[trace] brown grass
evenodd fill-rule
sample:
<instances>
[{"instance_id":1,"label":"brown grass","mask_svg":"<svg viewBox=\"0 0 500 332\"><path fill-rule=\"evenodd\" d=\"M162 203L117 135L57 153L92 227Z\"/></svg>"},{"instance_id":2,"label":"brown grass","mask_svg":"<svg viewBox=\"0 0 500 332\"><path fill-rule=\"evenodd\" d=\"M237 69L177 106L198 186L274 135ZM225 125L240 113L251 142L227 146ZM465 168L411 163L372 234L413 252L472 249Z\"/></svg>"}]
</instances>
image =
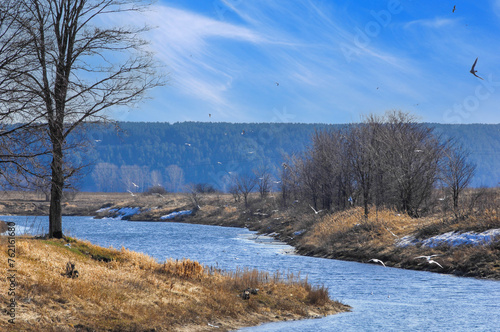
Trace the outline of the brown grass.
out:
<instances>
[{"instance_id":1,"label":"brown grass","mask_svg":"<svg viewBox=\"0 0 500 332\"><path fill-rule=\"evenodd\" d=\"M64 240L49 240L26 238L16 238L16 296L17 304L15 326L9 325L4 318L0 324L0 329L10 329L26 331L72 331L76 330L141 331L149 330L164 331L172 330L199 331L210 329L208 323L219 326L222 331L284 318L301 318L344 311L348 308L327 298L324 302L311 300L317 297L318 288L292 279L278 281L261 272L253 271L240 271L228 273L205 267L196 262L188 260L171 260L161 263L146 255L124 249L118 250L96 246L88 242L69 239L71 247L65 246L68 242ZM8 284L5 278L0 280L0 300L5 308L10 299L7 295ZM259 288L259 292L248 300L241 299L240 293L247 287ZM0 237L0 259L7 264L7 238ZM71 260L79 275L76 279L67 276L66 265Z\"/></svg>"},{"instance_id":2,"label":"brown grass","mask_svg":"<svg viewBox=\"0 0 500 332\"><path fill-rule=\"evenodd\" d=\"M469 231L481 232L489 229L500 228L500 223L495 210L488 209L479 213L475 213L464 218L430 216L421 218L413 218L392 210L381 210L377 212L372 208L366 220L361 206L349 210L323 216L298 243L299 249L302 253L334 258L361 261L365 262L373 257L383 260L386 265L390 266L449 273L458 275L500 279L500 241L496 241L490 244L481 246L465 245L452 247L447 245L431 248L423 247L418 245L401 248L395 245L398 239L407 235L412 235L421 239L452 231L464 232ZM439 254L436 259L444 268L428 264L424 261L414 259L419 255Z\"/></svg>"}]
</instances>

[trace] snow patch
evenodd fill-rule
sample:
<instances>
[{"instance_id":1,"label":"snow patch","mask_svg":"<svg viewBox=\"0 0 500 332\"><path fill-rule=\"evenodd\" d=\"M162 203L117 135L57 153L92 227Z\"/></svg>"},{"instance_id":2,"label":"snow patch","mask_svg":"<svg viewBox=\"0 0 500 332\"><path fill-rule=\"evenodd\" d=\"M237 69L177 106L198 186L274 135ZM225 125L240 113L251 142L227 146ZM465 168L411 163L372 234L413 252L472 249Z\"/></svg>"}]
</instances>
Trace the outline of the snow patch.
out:
<instances>
[{"instance_id":1,"label":"snow patch","mask_svg":"<svg viewBox=\"0 0 500 332\"><path fill-rule=\"evenodd\" d=\"M500 229L491 229L481 233L469 232L460 233L462 232L453 232L453 231L438 235L422 240L418 240L412 235L403 237L396 242L396 246L403 247L419 244L419 243L423 246L431 248L445 244L450 246L469 245L483 245L488 244L494 241L496 237L500 236Z\"/></svg>"},{"instance_id":2,"label":"snow patch","mask_svg":"<svg viewBox=\"0 0 500 332\"><path fill-rule=\"evenodd\" d=\"M140 207L122 207L124 208L116 209L109 209L108 212L111 213L113 218L127 219L131 216L139 213L140 211Z\"/></svg>"},{"instance_id":3,"label":"snow patch","mask_svg":"<svg viewBox=\"0 0 500 332\"><path fill-rule=\"evenodd\" d=\"M159 217L163 220L172 219L178 216L183 215L190 215L192 212L192 210L183 210L181 211L172 212L172 213Z\"/></svg>"}]
</instances>

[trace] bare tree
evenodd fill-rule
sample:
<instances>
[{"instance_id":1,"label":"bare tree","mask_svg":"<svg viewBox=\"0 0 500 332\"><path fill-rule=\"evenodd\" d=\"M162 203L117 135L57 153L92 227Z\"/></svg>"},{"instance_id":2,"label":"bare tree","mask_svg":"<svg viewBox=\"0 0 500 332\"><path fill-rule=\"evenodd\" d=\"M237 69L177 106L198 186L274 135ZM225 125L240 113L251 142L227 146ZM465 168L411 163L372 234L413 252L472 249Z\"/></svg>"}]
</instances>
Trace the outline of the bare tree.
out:
<instances>
[{"instance_id":1,"label":"bare tree","mask_svg":"<svg viewBox=\"0 0 500 332\"><path fill-rule=\"evenodd\" d=\"M257 184L257 180L258 179L253 176L249 175L240 175L235 177L235 184L239 192L240 192L243 197L245 205L245 207L248 207L248 197L249 195L253 190Z\"/></svg>"},{"instance_id":2,"label":"bare tree","mask_svg":"<svg viewBox=\"0 0 500 332\"><path fill-rule=\"evenodd\" d=\"M380 127L379 121L374 118L370 118L363 123L357 125L353 125L349 132L347 143L351 170L356 187L360 192L363 199L364 213L366 219L369 213L369 205L371 201L376 165L376 160L375 156L376 146L375 146Z\"/></svg>"},{"instance_id":3,"label":"bare tree","mask_svg":"<svg viewBox=\"0 0 500 332\"><path fill-rule=\"evenodd\" d=\"M104 192L113 192L118 190L117 185L119 177L118 172L118 168L116 165L108 163L98 163L95 167L92 173L92 177L99 191Z\"/></svg>"},{"instance_id":4,"label":"bare tree","mask_svg":"<svg viewBox=\"0 0 500 332\"><path fill-rule=\"evenodd\" d=\"M261 166L254 170L254 173L257 179L257 184L259 193L262 199L263 198L264 198L270 193L271 189L271 175L267 167L265 166Z\"/></svg>"},{"instance_id":5,"label":"bare tree","mask_svg":"<svg viewBox=\"0 0 500 332\"><path fill-rule=\"evenodd\" d=\"M25 0L10 8L0 7L13 22L6 35L15 34L23 47L21 56L0 69L0 93L8 102L8 112L26 118L25 114L44 125L47 133L51 158L51 197L49 217L49 237L62 238L62 213L61 204L63 189L67 180L76 174L79 168L68 167L66 163L68 158L68 145L71 140L71 134L84 123L108 120L104 111L114 106L130 106L142 99L148 90L163 83L162 75L157 75L152 55L144 50L147 43L139 37L148 28L101 27L92 22L106 22L106 15L118 15L125 12L137 11L149 4L144 1L132 0Z\"/></svg>"},{"instance_id":6,"label":"bare tree","mask_svg":"<svg viewBox=\"0 0 500 332\"><path fill-rule=\"evenodd\" d=\"M382 184L389 205L395 206L400 210L413 216L417 216L421 207L425 201L430 196L438 177L438 164L443 146L439 139L432 134L433 129L417 122L411 114L398 111L391 111L384 115L380 132L377 136L377 162L385 175Z\"/></svg>"},{"instance_id":7,"label":"bare tree","mask_svg":"<svg viewBox=\"0 0 500 332\"><path fill-rule=\"evenodd\" d=\"M170 165L165 169L165 173L167 181L167 189L171 192L176 192L181 191L184 187L184 172L182 168L177 165Z\"/></svg>"},{"instance_id":8,"label":"bare tree","mask_svg":"<svg viewBox=\"0 0 500 332\"><path fill-rule=\"evenodd\" d=\"M458 216L459 202L459 197L464 190L469 185L473 178L476 170L476 165L468 161L469 152L465 151L463 147L452 143L444 150L444 156L442 160L440 171L440 178L442 182L444 182L451 195L453 203L453 210L457 218Z\"/></svg>"},{"instance_id":9,"label":"bare tree","mask_svg":"<svg viewBox=\"0 0 500 332\"><path fill-rule=\"evenodd\" d=\"M148 167L141 167L137 165L122 165L120 168L120 174L121 180L125 189L126 190L134 193L143 191L147 188L149 184L146 178L149 173Z\"/></svg>"}]
</instances>

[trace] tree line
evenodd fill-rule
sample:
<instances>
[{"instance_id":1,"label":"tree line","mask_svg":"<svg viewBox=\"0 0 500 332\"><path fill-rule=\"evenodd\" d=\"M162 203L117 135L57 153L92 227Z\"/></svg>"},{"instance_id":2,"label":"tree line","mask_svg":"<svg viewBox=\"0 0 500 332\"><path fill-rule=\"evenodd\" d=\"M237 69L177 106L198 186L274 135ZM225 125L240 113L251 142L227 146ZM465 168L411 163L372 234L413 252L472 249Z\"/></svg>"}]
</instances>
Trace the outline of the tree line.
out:
<instances>
[{"instance_id":1,"label":"tree line","mask_svg":"<svg viewBox=\"0 0 500 332\"><path fill-rule=\"evenodd\" d=\"M283 163L281 169L281 195L285 203L294 200L305 200L316 210L322 209L331 211L344 210L353 205L363 206L367 217L370 206L395 208L412 216L417 216L426 211L432 203L434 189L441 187L450 195L454 208L458 208L460 196L473 178L476 166L468 160L468 152L452 139L445 140L434 134L432 128L416 121L412 115L399 111L391 111L381 116L367 115L361 123L348 125L343 128L335 130L319 130L312 136L312 143L303 154L289 156Z\"/></svg>"}]
</instances>

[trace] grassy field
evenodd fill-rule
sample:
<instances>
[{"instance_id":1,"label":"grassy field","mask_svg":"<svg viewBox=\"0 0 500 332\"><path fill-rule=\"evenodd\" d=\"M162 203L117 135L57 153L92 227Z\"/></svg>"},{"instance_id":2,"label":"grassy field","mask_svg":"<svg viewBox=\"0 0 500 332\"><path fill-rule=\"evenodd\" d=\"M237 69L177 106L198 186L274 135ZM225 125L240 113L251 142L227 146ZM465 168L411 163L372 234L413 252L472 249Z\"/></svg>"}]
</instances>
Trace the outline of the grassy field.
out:
<instances>
[{"instance_id":1,"label":"grassy field","mask_svg":"<svg viewBox=\"0 0 500 332\"><path fill-rule=\"evenodd\" d=\"M14 324L7 322L13 317L5 315L0 322L0 330L10 331L208 331L217 326L220 332L269 321L309 318L347 311L348 307L328 298L328 290L320 286L313 286L291 274L284 279L254 270L244 270L228 273L203 266L196 262L188 260L159 263L151 257L124 249L104 248L70 238L64 240L21 238L15 240L14 272L10 274L16 280L1 278L0 283L0 302L8 312L12 297L16 300ZM0 259L7 268L9 242L7 236L0 236ZM250 294L247 300L243 294L246 289L258 289L257 294ZM9 288L14 291L15 295L10 294ZM74 265L68 270L68 263Z\"/></svg>"}]
</instances>

